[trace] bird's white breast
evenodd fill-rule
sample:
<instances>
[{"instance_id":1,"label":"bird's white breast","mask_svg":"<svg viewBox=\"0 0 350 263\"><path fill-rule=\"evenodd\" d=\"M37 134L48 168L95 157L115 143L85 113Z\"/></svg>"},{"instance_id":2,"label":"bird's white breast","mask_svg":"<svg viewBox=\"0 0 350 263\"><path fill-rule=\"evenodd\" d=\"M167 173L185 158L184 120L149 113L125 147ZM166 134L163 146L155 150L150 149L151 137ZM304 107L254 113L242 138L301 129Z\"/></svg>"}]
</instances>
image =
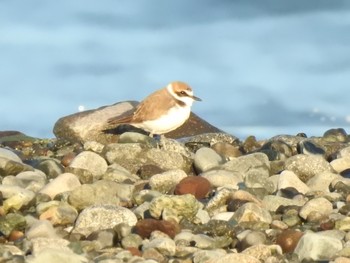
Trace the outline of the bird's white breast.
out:
<instances>
[{"instance_id":1,"label":"bird's white breast","mask_svg":"<svg viewBox=\"0 0 350 263\"><path fill-rule=\"evenodd\" d=\"M161 116L157 119L145 121L141 123L138 124L138 127L150 132L153 134L163 134L171 131L181 126L189 117L191 111L191 107L189 106L182 107L178 106L172 108L167 112L168 113Z\"/></svg>"}]
</instances>

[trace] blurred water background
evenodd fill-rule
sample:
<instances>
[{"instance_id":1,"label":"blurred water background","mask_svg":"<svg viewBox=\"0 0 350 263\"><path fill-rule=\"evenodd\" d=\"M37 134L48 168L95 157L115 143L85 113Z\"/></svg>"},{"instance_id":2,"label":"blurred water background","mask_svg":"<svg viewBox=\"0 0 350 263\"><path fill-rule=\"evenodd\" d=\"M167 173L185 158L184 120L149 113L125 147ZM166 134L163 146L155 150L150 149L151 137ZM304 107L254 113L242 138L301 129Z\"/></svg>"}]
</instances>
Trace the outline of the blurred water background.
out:
<instances>
[{"instance_id":1,"label":"blurred water background","mask_svg":"<svg viewBox=\"0 0 350 263\"><path fill-rule=\"evenodd\" d=\"M150 93L173 80L182 80L188 82L203 102L194 104L193 111L206 120L222 129L243 139L249 134L265 139L278 134L292 134L303 132L310 136L321 136L325 130L335 127L350 128L350 1L308 0L285 1L275 0L256 1L236 0L182 0L172 1L150 0L103 0L99 1L81 0L33 0L29 1L11 0L0 0L0 130L18 130L32 136L53 138L52 129L58 118L85 109L91 109L125 100L140 100Z\"/></svg>"}]
</instances>

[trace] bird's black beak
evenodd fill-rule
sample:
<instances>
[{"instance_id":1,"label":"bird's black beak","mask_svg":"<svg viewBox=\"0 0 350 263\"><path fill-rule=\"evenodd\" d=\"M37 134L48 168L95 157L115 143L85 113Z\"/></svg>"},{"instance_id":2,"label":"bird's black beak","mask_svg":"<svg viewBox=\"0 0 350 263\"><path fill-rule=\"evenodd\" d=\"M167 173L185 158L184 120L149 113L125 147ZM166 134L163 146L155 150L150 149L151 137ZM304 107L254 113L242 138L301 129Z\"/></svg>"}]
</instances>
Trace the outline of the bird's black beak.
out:
<instances>
[{"instance_id":1,"label":"bird's black beak","mask_svg":"<svg viewBox=\"0 0 350 263\"><path fill-rule=\"evenodd\" d=\"M198 101L202 101L199 97L193 96L192 95L192 99Z\"/></svg>"}]
</instances>

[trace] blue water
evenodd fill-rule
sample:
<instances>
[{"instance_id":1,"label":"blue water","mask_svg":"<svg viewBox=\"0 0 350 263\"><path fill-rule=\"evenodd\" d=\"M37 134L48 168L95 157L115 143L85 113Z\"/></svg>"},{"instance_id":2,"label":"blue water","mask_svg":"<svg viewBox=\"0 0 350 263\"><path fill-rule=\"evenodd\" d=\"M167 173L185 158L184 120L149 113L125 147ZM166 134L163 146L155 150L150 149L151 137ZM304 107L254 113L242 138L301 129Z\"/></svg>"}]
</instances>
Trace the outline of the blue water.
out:
<instances>
[{"instance_id":1,"label":"blue water","mask_svg":"<svg viewBox=\"0 0 350 263\"><path fill-rule=\"evenodd\" d=\"M33 136L44 137L53 137L52 128L58 118L76 112L80 109L91 109L125 100L140 100L150 93L173 80L187 81L203 101L194 105L193 111L206 120L224 130L242 138L254 134L259 138L267 138L282 133L293 134L300 132L318 136L331 127L343 127L350 133L350 51L350 1L309 0L289 1L272 0L240 1L179 0L175 1L147 0L106 0L98 1L76 0L34 0L30 1L0 0L0 130L18 130Z\"/></svg>"}]
</instances>

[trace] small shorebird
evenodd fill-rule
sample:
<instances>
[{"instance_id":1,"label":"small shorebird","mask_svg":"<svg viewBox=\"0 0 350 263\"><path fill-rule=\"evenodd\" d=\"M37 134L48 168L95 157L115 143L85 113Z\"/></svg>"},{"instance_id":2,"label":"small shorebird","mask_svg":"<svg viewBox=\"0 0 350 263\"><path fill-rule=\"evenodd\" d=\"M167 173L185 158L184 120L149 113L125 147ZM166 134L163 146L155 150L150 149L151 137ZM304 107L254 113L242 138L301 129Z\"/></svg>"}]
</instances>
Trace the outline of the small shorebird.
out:
<instances>
[{"instance_id":1,"label":"small shorebird","mask_svg":"<svg viewBox=\"0 0 350 263\"><path fill-rule=\"evenodd\" d=\"M147 97L137 106L135 111L130 115L121 117L109 118L108 123L112 125L128 124L146 131L149 132L151 137L154 135L162 135L178 128L189 118L193 101L201 101L201 99L193 95L193 92L190 86L183 82L177 81L169 83L165 88L156 91Z\"/></svg>"}]
</instances>

